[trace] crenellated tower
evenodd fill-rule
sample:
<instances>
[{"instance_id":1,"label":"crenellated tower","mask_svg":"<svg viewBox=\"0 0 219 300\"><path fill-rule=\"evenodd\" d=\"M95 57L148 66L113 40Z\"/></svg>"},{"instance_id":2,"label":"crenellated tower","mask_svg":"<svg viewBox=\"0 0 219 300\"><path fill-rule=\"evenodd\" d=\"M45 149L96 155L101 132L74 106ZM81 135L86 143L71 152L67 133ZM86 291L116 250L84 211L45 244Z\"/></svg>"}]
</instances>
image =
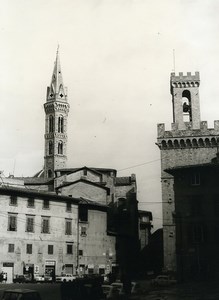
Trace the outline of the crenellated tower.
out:
<instances>
[{"instance_id":1,"label":"crenellated tower","mask_svg":"<svg viewBox=\"0 0 219 300\"><path fill-rule=\"evenodd\" d=\"M59 55L59 51L57 50L51 82L50 86L47 88L47 92L46 103L44 104L45 116L45 145L44 168L44 173L45 178L54 178L54 170L65 167L67 158L66 152L67 150L67 118L69 110L69 105L67 101L67 89L68 88L64 87L61 69Z\"/></svg>"},{"instance_id":2,"label":"crenellated tower","mask_svg":"<svg viewBox=\"0 0 219 300\"><path fill-rule=\"evenodd\" d=\"M186 76L181 72L176 77L175 73L171 73L170 84L173 106L173 122L178 124L178 129L185 129L185 122L191 122L192 128L195 129L200 129L200 110L199 93L199 89L200 81L199 72L197 72L193 76L189 71Z\"/></svg>"},{"instance_id":3,"label":"crenellated tower","mask_svg":"<svg viewBox=\"0 0 219 300\"><path fill-rule=\"evenodd\" d=\"M174 187L174 176L172 176L170 170L173 169L199 165L209 163L215 158L218 152L219 138L219 121L214 121L214 128L208 128L207 121L200 121L200 113L199 90L200 82L199 71L192 75L189 71L186 75L171 73L170 80L170 91L172 96L173 112L173 122L170 130L165 130L165 123L158 124L157 143L160 150L161 158L162 205L163 215L164 252L164 266L166 270L177 272L177 266L179 259L179 254L176 247L177 243L176 224L180 217L177 215L176 198ZM193 176L198 178L198 174L193 173Z\"/></svg>"}]
</instances>

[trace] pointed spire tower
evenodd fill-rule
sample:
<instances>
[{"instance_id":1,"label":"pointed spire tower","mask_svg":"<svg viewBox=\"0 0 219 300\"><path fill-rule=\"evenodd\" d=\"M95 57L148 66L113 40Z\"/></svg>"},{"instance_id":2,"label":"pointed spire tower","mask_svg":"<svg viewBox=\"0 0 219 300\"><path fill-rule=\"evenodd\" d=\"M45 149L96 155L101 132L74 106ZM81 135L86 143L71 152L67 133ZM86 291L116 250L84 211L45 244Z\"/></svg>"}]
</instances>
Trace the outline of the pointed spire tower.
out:
<instances>
[{"instance_id":1,"label":"pointed spire tower","mask_svg":"<svg viewBox=\"0 0 219 300\"><path fill-rule=\"evenodd\" d=\"M67 158L66 154L67 142L67 118L69 110L69 105L67 101L67 89L68 88L64 87L61 69L59 55L59 47L58 47L50 86L47 89L47 94L46 103L44 104L45 116L45 147L44 166L44 170L45 178L53 178L55 169L65 168Z\"/></svg>"}]
</instances>

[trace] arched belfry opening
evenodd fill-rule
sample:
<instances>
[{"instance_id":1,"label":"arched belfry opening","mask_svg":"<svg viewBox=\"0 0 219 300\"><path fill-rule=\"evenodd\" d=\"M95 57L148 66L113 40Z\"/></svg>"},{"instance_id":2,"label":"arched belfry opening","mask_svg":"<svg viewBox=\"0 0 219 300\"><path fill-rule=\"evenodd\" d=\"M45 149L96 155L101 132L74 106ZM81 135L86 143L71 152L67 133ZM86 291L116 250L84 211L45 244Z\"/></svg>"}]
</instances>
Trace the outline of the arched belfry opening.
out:
<instances>
[{"instance_id":1,"label":"arched belfry opening","mask_svg":"<svg viewBox=\"0 0 219 300\"><path fill-rule=\"evenodd\" d=\"M191 94L189 90L184 90L182 93L182 98L183 114L183 122L190 122L192 121L192 117L191 100Z\"/></svg>"},{"instance_id":2,"label":"arched belfry opening","mask_svg":"<svg viewBox=\"0 0 219 300\"><path fill-rule=\"evenodd\" d=\"M171 73L170 83L171 85L171 90L173 106L173 122L179 130L185 130L189 125L191 129L200 129L200 115L199 92L199 87L200 83L199 72L195 72L195 76L188 72L184 76L182 72L179 72L179 74ZM190 124L185 124L189 122Z\"/></svg>"}]
</instances>

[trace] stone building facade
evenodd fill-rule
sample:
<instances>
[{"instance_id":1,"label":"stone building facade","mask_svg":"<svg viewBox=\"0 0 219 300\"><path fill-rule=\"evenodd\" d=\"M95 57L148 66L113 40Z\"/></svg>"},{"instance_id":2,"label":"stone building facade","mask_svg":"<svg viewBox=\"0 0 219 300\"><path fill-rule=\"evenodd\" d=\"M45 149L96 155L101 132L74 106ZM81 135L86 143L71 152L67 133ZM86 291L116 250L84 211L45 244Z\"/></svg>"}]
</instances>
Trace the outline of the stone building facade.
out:
<instances>
[{"instance_id":1,"label":"stone building facade","mask_svg":"<svg viewBox=\"0 0 219 300\"><path fill-rule=\"evenodd\" d=\"M115 238L107 235L107 207L87 200L28 190L25 188L20 188L2 185L0 188L0 208L1 212L0 223L0 230L1 234L0 245L0 269L8 274L8 282L12 282L14 275L29 274L32 278L37 274L50 276L52 272L59 275L62 273L76 274L76 272L86 273L104 273L109 266L109 258L104 253L110 253L110 268L115 262Z\"/></svg>"},{"instance_id":2,"label":"stone building facade","mask_svg":"<svg viewBox=\"0 0 219 300\"><path fill-rule=\"evenodd\" d=\"M174 177L169 173L166 170L174 167L196 165L210 162L216 156L217 150L219 131L219 121L214 121L214 128L208 128L207 121L200 121L200 108L199 95L200 77L198 71L193 75L187 72L184 76L182 72L177 75L171 72L170 83L170 88L172 97L173 113L173 117L172 130L165 131L165 124L158 124L157 143L160 150L161 158L161 171L162 191L163 213L163 228L164 250L164 266L166 270L177 272L176 247L176 230L175 213L176 207L174 189Z\"/></svg>"},{"instance_id":3,"label":"stone building facade","mask_svg":"<svg viewBox=\"0 0 219 300\"><path fill-rule=\"evenodd\" d=\"M219 188L218 184L219 172L219 161L218 156L208 163L184 166L180 166L168 169L167 172L174 176L175 208L176 240L176 252L177 276L180 281L215 278L219 276L219 260L218 256L219 246L219 214Z\"/></svg>"}]
</instances>

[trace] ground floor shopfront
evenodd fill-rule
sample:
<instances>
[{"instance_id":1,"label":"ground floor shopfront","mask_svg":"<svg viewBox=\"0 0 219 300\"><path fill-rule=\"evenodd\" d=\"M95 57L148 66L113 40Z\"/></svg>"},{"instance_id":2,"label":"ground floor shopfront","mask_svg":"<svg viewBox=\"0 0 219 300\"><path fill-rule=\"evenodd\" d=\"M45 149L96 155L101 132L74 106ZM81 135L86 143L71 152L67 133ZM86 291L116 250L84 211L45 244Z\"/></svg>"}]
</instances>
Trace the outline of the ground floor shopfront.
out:
<instances>
[{"instance_id":1,"label":"ground floor shopfront","mask_svg":"<svg viewBox=\"0 0 219 300\"><path fill-rule=\"evenodd\" d=\"M23 263L15 262L4 262L0 263L0 269L6 276L6 283L12 283L14 278L18 275L23 275L31 281L37 276L43 276L47 279L51 278L51 280L55 280L55 276L63 274L70 274L74 275L76 274L80 276L87 275L98 274L100 275L112 273L117 273L118 265L114 263L110 265L108 264L90 264L86 265L81 263L77 268L76 264L70 263L65 264L61 264L55 260L45 260L40 263L29 263L21 262Z\"/></svg>"}]
</instances>

